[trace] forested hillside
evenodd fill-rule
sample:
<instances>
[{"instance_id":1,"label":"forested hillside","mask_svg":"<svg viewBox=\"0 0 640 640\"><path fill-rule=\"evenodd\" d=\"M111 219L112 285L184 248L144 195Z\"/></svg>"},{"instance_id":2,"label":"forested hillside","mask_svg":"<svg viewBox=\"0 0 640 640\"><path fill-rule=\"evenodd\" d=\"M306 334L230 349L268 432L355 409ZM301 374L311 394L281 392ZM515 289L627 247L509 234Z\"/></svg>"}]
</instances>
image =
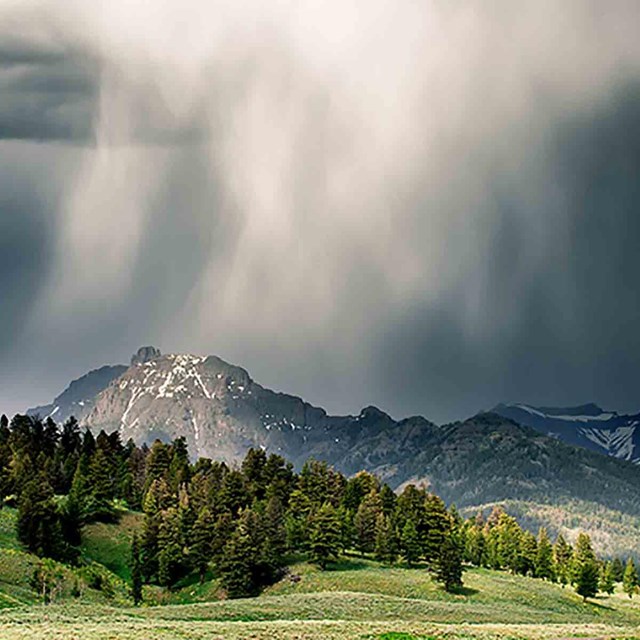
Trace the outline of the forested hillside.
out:
<instances>
[{"instance_id":1,"label":"forested hillside","mask_svg":"<svg viewBox=\"0 0 640 640\"><path fill-rule=\"evenodd\" d=\"M593 597L599 589L609 592L622 577L622 563L599 561L586 534L579 534L574 548L561 535L553 542L544 528L535 536L499 507L465 520L435 494L409 483L399 495L366 471L348 478L323 462L309 459L298 474L283 457L252 448L237 469L203 457L191 464L184 440L138 447L132 441L122 444L118 432L94 436L71 419L60 428L50 419L44 422L30 416L16 416L10 424L4 417L0 424L0 452L2 487L5 502L17 504L16 534L23 547L35 555L74 565L82 564L83 530L92 523L114 522L122 518L122 506L142 513L141 524L131 521L125 572L118 572L130 581L133 601L142 601L145 583L170 590L191 574L202 583L214 579L227 597L251 596L284 577L293 559L304 557L324 570L346 553L357 553L390 565L397 563L425 568L449 592L463 587L463 563L574 585L582 597ZM33 584L41 585L46 597L56 579L45 564L34 568ZM636 590L637 578L629 578L630 591ZM91 555L105 556L107 552L95 548ZM124 566L120 557L114 569Z\"/></svg>"}]
</instances>

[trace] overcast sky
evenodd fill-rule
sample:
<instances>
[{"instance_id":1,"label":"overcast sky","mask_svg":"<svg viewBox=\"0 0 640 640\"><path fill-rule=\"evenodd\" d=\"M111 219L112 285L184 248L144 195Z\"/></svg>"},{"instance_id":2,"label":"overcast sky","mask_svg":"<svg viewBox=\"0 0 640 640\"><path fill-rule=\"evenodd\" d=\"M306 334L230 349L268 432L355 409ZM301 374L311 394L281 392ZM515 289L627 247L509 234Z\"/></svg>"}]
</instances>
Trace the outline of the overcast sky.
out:
<instances>
[{"instance_id":1,"label":"overcast sky","mask_svg":"<svg viewBox=\"0 0 640 640\"><path fill-rule=\"evenodd\" d=\"M620 411L640 410L640 3L635 0L423 0L273 0L109 0L0 0L0 412L12 413L52 399L72 379L101 364L125 362L140 344L154 344L162 350L214 354L245 367L263 385L299 395L334 412L354 413L374 403L397 417L420 413L438 422L465 417L504 400L563 405L593 401Z\"/></svg>"}]
</instances>

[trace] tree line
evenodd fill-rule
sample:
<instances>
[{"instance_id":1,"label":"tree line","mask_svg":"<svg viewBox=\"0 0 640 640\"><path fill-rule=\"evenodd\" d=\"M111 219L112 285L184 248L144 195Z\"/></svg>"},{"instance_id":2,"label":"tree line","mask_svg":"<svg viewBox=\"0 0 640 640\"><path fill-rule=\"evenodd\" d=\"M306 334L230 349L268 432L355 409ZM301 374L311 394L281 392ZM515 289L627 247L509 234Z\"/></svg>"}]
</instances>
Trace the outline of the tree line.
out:
<instances>
[{"instance_id":1,"label":"tree line","mask_svg":"<svg viewBox=\"0 0 640 640\"><path fill-rule=\"evenodd\" d=\"M606 563L596 557L587 534L580 534L574 548L560 536L552 544L543 528L537 538L521 528L515 519L496 508L486 519L481 516L464 520L455 509L424 488L408 485L398 494L367 471L348 478L323 462L309 459L298 473L283 457L252 448L237 469L204 457L191 464L184 437L168 443L157 441L150 446L121 442L118 432L93 434L88 430L82 432L73 417L60 426L50 419L18 415L11 420L0 418L0 493L5 500L18 506L17 535L26 548L37 555L77 563L82 527L89 522L115 520L119 512L118 505L144 513L142 528L133 538L131 553L132 594L136 603L141 600L143 584L157 584L171 589L194 571L201 581L216 576L229 597L252 596L284 575L289 560L305 556L324 570L343 553L359 553L389 564L399 562L429 571L449 592L462 588L464 564L503 570L573 585L584 598L613 589L614 581L623 579L630 595L636 590L638 580L632 560L621 573L621 561Z\"/></svg>"}]
</instances>

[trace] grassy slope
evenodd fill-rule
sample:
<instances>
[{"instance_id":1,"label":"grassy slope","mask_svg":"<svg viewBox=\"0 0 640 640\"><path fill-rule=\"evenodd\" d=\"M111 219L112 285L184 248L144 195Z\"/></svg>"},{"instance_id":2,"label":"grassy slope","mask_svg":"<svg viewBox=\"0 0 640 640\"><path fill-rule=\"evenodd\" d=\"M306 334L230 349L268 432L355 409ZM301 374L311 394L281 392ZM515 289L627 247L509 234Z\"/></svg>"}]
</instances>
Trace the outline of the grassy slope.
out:
<instances>
[{"instance_id":1,"label":"grassy slope","mask_svg":"<svg viewBox=\"0 0 640 640\"><path fill-rule=\"evenodd\" d=\"M119 590L111 601L103 594L84 587L80 600L63 593L56 604L47 607L18 605L34 603L36 599L28 586L29 570L36 558L19 550L13 531L15 514L9 510L0 511L0 607L0 639L85 640L153 640L181 638L187 640L256 638L298 640L383 638L385 633L404 632L411 636L388 636L389 640L409 640L413 638L506 638L640 637L640 604L619 593L584 605L572 590L539 581L486 570L469 570L465 575L465 592L450 596L432 582L424 570L384 567L373 561L347 558L325 573L306 563L291 568L301 579L297 582L286 579L270 588L260 598L231 601L193 602L215 598L217 590L215 581L201 586L190 582L169 596L151 588L146 594L152 602L188 603L137 608L113 605L124 602ZM128 541L133 528L139 524L139 516L127 513L118 525L93 525L87 529L83 543L83 558L108 565L116 574L127 577ZM67 570L66 584L83 577L80 570Z\"/></svg>"}]
</instances>

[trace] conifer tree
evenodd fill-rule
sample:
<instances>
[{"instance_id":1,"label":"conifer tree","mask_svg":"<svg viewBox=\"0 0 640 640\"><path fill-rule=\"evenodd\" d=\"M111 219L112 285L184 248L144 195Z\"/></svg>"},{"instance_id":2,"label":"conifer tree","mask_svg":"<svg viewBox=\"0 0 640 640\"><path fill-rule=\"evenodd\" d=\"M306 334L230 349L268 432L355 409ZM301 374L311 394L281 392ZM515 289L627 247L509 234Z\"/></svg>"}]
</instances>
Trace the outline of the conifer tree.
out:
<instances>
[{"instance_id":1,"label":"conifer tree","mask_svg":"<svg viewBox=\"0 0 640 640\"><path fill-rule=\"evenodd\" d=\"M376 527L375 558L383 563L393 563L397 557L397 542L395 532L390 519L383 511L377 516Z\"/></svg>"},{"instance_id":2,"label":"conifer tree","mask_svg":"<svg viewBox=\"0 0 640 640\"><path fill-rule=\"evenodd\" d=\"M537 551L535 559L535 577L551 581L555 578L553 563L553 548L549 539L546 528L542 527L539 531L538 536Z\"/></svg>"},{"instance_id":3,"label":"conifer tree","mask_svg":"<svg viewBox=\"0 0 640 640\"><path fill-rule=\"evenodd\" d=\"M468 529L465 541L465 555L467 560L476 567L484 566L486 550L486 539L482 528L474 523Z\"/></svg>"},{"instance_id":4,"label":"conifer tree","mask_svg":"<svg viewBox=\"0 0 640 640\"><path fill-rule=\"evenodd\" d=\"M131 590L132 597L136 606L140 604L142 600L142 590L143 582L140 546L137 533L134 533L132 541L130 562L131 578L132 585Z\"/></svg>"},{"instance_id":5,"label":"conifer tree","mask_svg":"<svg viewBox=\"0 0 640 640\"><path fill-rule=\"evenodd\" d=\"M190 554L191 560L199 575L200 583L204 583L206 571L212 558L212 542L214 538L214 532L215 524L210 510L206 506L202 508L194 525L192 535L192 543L190 549Z\"/></svg>"},{"instance_id":6,"label":"conifer tree","mask_svg":"<svg viewBox=\"0 0 640 640\"><path fill-rule=\"evenodd\" d=\"M637 591L638 585L638 574L633 559L629 558L626 565L623 577L623 591L628 594L629 598L632 598L633 594Z\"/></svg>"},{"instance_id":7,"label":"conifer tree","mask_svg":"<svg viewBox=\"0 0 640 640\"><path fill-rule=\"evenodd\" d=\"M454 529L447 533L440 547L435 565L435 579L442 584L447 592L452 592L463 586L462 577L463 570L462 563L462 545L456 530Z\"/></svg>"},{"instance_id":8,"label":"conifer tree","mask_svg":"<svg viewBox=\"0 0 640 640\"><path fill-rule=\"evenodd\" d=\"M577 593L583 597L583 601L590 597L594 597L597 593L599 582L599 570L596 558L592 548L590 539L588 535L584 533L580 533L577 539L573 561L573 581Z\"/></svg>"},{"instance_id":9,"label":"conifer tree","mask_svg":"<svg viewBox=\"0 0 640 640\"><path fill-rule=\"evenodd\" d=\"M253 579L252 569L255 563L255 551L252 547L251 538L245 523L241 519L236 529L226 543L218 565L218 572L222 586L230 598L243 597L253 595L258 591Z\"/></svg>"},{"instance_id":10,"label":"conifer tree","mask_svg":"<svg viewBox=\"0 0 640 640\"><path fill-rule=\"evenodd\" d=\"M613 570L613 566L612 562L605 562L601 567L599 587L599 591L606 593L610 595L613 594L615 586L615 582Z\"/></svg>"},{"instance_id":11,"label":"conifer tree","mask_svg":"<svg viewBox=\"0 0 640 640\"><path fill-rule=\"evenodd\" d=\"M615 557L612 562L612 571L615 582L622 582L625 568L625 566L620 558L621 557Z\"/></svg>"},{"instance_id":12,"label":"conifer tree","mask_svg":"<svg viewBox=\"0 0 640 640\"><path fill-rule=\"evenodd\" d=\"M571 569L573 553L572 547L568 544L562 534L559 534L554 545L554 559L556 576L563 587L571 581Z\"/></svg>"},{"instance_id":13,"label":"conifer tree","mask_svg":"<svg viewBox=\"0 0 640 640\"><path fill-rule=\"evenodd\" d=\"M18 538L27 549L39 556L60 559L65 558L66 546L62 534L59 515L54 500L53 492L45 474L41 472L38 476L26 484L19 500L17 524L17 532Z\"/></svg>"},{"instance_id":14,"label":"conifer tree","mask_svg":"<svg viewBox=\"0 0 640 640\"><path fill-rule=\"evenodd\" d=\"M508 569L513 573L517 572L520 550L521 538L523 533L516 520L505 513L501 513L499 517L498 523L495 529L498 535L498 551L500 559L500 565Z\"/></svg>"},{"instance_id":15,"label":"conifer tree","mask_svg":"<svg viewBox=\"0 0 640 640\"><path fill-rule=\"evenodd\" d=\"M337 557L338 550L340 546L340 523L336 511L331 503L325 502L319 510L313 517L311 521L310 544L310 550L312 559L323 569L325 569L330 559Z\"/></svg>"},{"instance_id":16,"label":"conifer tree","mask_svg":"<svg viewBox=\"0 0 640 640\"><path fill-rule=\"evenodd\" d=\"M108 521L112 519L115 512L113 502L114 495L112 481L110 474L110 467L109 460L105 452L103 447L98 447L90 462L88 473L88 479L89 493L88 504L86 508L88 520L95 520Z\"/></svg>"},{"instance_id":17,"label":"conifer tree","mask_svg":"<svg viewBox=\"0 0 640 640\"><path fill-rule=\"evenodd\" d=\"M356 542L358 550L362 553L373 552L375 548L376 536L376 524L378 516L382 511L382 505L379 494L376 489L372 489L363 500L360 505L354 519L354 523L356 531Z\"/></svg>"},{"instance_id":18,"label":"conifer tree","mask_svg":"<svg viewBox=\"0 0 640 640\"><path fill-rule=\"evenodd\" d=\"M171 587L183 574L185 569L184 544L178 511L174 506L162 513L158 536L158 581L160 585Z\"/></svg>"},{"instance_id":19,"label":"conifer tree","mask_svg":"<svg viewBox=\"0 0 640 640\"><path fill-rule=\"evenodd\" d=\"M264 536L262 555L266 563L274 567L279 567L282 563L282 559L286 549L286 532L284 524L284 509L279 497L273 494L267 501L262 518L263 522Z\"/></svg>"},{"instance_id":20,"label":"conifer tree","mask_svg":"<svg viewBox=\"0 0 640 640\"><path fill-rule=\"evenodd\" d=\"M423 554L428 564L431 565L438 561L441 546L449 533L453 525L452 519L446 508L444 501L434 494L430 494L425 499L424 522L426 530L423 536Z\"/></svg>"},{"instance_id":21,"label":"conifer tree","mask_svg":"<svg viewBox=\"0 0 640 640\"><path fill-rule=\"evenodd\" d=\"M402 554L405 560L410 567L417 563L421 556L421 551L422 547L418 531L412 519L407 519L402 530L400 540L400 546Z\"/></svg>"},{"instance_id":22,"label":"conifer tree","mask_svg":"<svg viewBox=\"0 0 640 640\"><path fill-rule=\"evenodd\" d=\"M520 544L516 564L516 571L523 575L534 575L535 571L535 566L537 555L537 543L536 539L532 533L528 531L523 531L520 536Z\"/></svg>"}]
</instances>

